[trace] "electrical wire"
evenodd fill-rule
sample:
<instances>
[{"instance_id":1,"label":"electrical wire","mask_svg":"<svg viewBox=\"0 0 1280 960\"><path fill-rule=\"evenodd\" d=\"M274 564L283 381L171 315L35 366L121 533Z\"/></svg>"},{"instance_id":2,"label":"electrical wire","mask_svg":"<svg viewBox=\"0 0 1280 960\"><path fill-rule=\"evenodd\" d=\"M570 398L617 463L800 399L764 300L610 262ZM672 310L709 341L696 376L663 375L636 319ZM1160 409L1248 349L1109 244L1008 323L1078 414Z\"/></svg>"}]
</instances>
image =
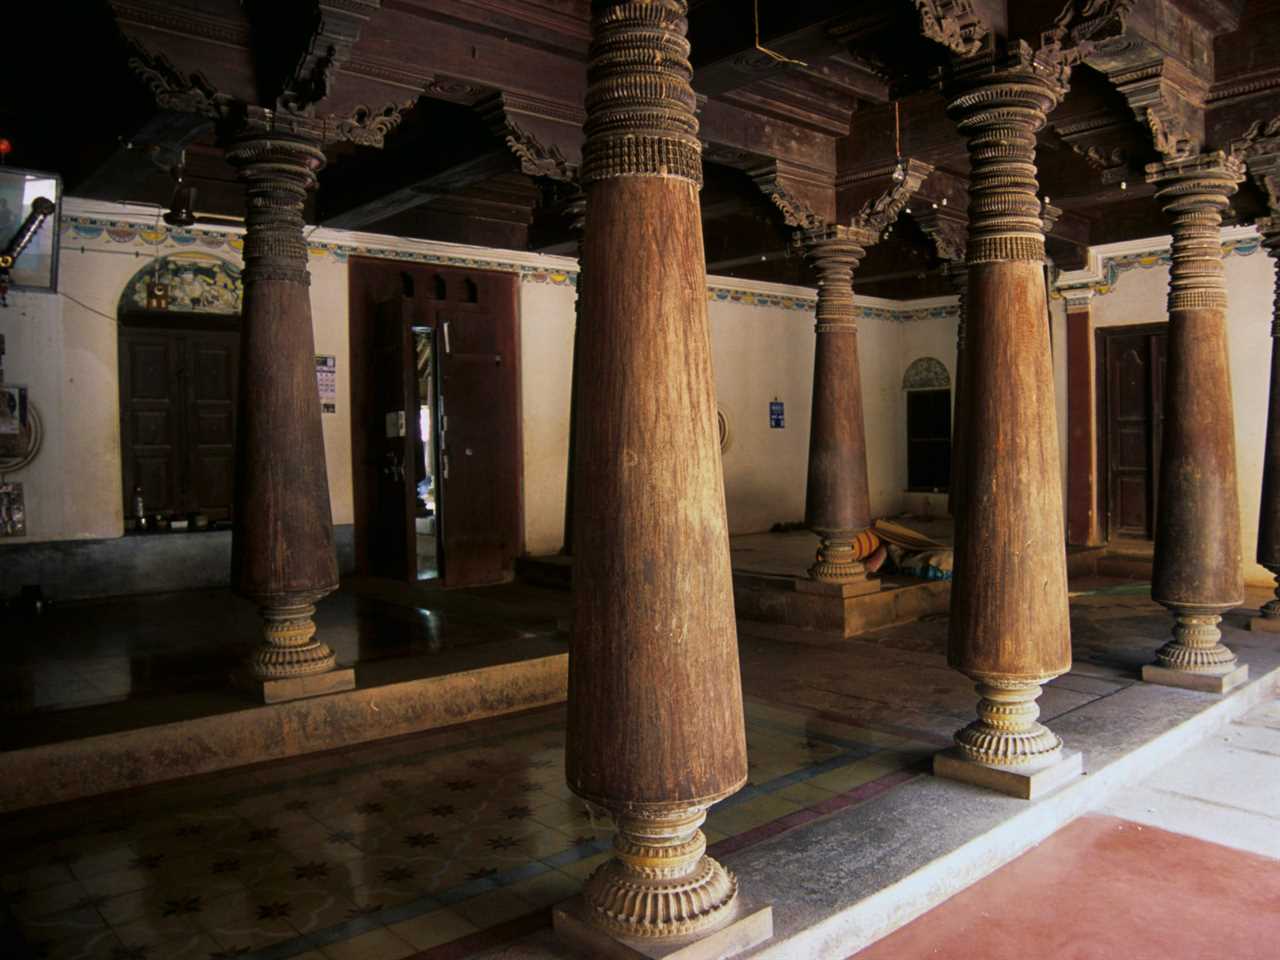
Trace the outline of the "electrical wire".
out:
<instances>
[{"instance_id":1,"label":"electrical wire","mask_svg":"<svg viewBox=\"0 0 1280 960\"><path fill-rule=\"evenodd\" d=\"M762 46L760 39L759 0L753 0L754 8L755 49L769 57L776 62L782 64L789 64L804 67L809 66L806 62L791 58Z\"/></svg>"}]
</instances>

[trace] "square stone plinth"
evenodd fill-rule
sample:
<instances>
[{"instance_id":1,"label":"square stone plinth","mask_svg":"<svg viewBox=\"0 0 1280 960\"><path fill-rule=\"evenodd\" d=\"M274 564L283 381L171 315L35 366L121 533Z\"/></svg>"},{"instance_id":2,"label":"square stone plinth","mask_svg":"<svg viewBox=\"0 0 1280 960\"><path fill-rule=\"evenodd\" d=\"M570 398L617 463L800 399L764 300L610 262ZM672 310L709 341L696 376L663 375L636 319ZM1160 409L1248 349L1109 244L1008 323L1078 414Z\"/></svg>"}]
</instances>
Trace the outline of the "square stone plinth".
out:
<instances>
[{"instance_id":1,"label":"square stone plinth","mask_svg":"<svg viewBox=\"0 0 1280 960\"><path fill-rule=\"evenodd\" d=\"M881 580L863 576L852 581L841 583L833 583L804 578L798 578L794 581L796 592L832 597L849 598L879 592L881 588Z\"/></svg>"},{"instance_id":2,"label":"square stone plinth","mask_svg":"<svg viewBox=\"0 0 1280 960\"><path fill-rule=\"evenodd\" d=\"M1170 669L1153 664L1147 664L1142 667L1142 678L1144 682L1177 687L1216 694L1224 694L1247 681L1249 674L1248 664L1242 664L1226 673L1202 673Z\"/></svg>"},{"instance_id":3,"label":"square stone plinth","mask_svg":"<svg viewBox=\"0 0 1280 960\"><path fill-rule=\"evenodd\" d=\"M1251 631L1275 633L1280 633L1280 617L1273 617L1259 616L1250 619L1248 626Z\"/></svg>"},{"instance_id":4,"label":"square stone plinth","mask_svg":"<svg viewBox=\"0 0 1280 960\"><path fill-rule=\"evenodd\" d=\"M261 680L244 671L236 675L236 684L265 705L325 695L355 689L355 670L350 667L340 667L324 673L294 678L274 680Z\"/></svg>"},{"instance_id":5,"label":"square stone plinth","mask_svg":"<svg viewBox=\"0 0 1280 960\"><path fill-rule=\"evenodd\" d=\"M727 960L771 938L773 934L772 907L741 901L731 908L733 912L725 924L701 936L657 942L615 937L592 926L586 919L586 907L580 894L556 906L553 911L553 923L556 934L563 942L590 957L605 960Z\"/></svg>"},{"instance_id":6,"label":"square stone plinth","mask_svg":"<svg viewBox=\"0 0 1280 960\"><path fill-rule=\"evenodd\" d=\"M1038 799L1084 773L1082 755L1079 751L1063 751L1055 758L1044 761L1008 766L995 766L978 763L965 757L955 746L934 755L933 771L935 776L964 782L1023 799Z\"/></svg>"}]
</instances>

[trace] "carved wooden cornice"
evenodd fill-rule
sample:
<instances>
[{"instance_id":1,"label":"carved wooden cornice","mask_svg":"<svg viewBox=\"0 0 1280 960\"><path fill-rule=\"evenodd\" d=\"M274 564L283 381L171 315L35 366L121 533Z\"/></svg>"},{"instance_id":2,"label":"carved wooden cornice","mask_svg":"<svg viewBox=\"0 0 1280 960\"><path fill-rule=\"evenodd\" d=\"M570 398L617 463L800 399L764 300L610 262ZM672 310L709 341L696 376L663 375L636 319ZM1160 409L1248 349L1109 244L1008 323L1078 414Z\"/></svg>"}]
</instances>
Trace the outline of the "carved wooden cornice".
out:
<instances>
[{"instance_id":1,"label":"carved wooden cornice","mask_svg":"<svg viewBox=\"0 0 1280 960\"><path fill-rule=\"evenodd\" d=\"M972 0L914 0L920 19L921 33L927 38L940 44L958 56L966 57L979 52L988 33L988 26L975 11Z\"/></svg>"},{"instance_id":2,"label":"carved wooden cornice","mask_svg":"<svg viewBox=\"0 0 1280 960\"><path fill-rule=\"evenodd\" d=\"M747 170L757 186L781 213L787 226L800 231L820 230L834 220L836 210L834 185L829 178L814 179L810 171L802 171L783 161L771 159Z\"/></svg>"},{"instance_id":3,"label":"carved wooden cornice","mask_svg":"<svg viewBox=\"0 0 1280 960\"><path fill-rule=\"evenodd\" d=\"M938 257L946 263L965 263L968 234L968 218L963 212L954 210L949 207L941 207L936 204L926 203L911 209L911 216L933 243Z\"/></svg>"}]
</instances>

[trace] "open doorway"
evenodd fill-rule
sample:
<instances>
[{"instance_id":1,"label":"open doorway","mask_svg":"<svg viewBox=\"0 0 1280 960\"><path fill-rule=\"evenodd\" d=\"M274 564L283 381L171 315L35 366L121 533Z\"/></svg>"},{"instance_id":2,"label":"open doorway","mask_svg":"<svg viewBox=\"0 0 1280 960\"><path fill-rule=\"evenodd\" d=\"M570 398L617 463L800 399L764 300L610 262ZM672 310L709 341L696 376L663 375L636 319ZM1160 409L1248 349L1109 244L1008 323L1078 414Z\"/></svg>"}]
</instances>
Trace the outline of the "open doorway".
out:
<instances>
[{"instance_id":1,"label":"open doorway","mask_svg":"<svg viewBox=\"0 0 1280 960\"><path fill-rule=\"evenodd\" d=\"M418 580L435 579L439 574L437 538L438 534L436 486L437 479L436 434L433 423L437 404L434 355L435 347L433 329L419 327L412 330L415 365L415 379L417 399L417 437L415 442L414 463L416 484L414 510L415 546Z\"/></svg>"},{"instance_id":2,"label":"open doorway","mask_svg":"<svg viewBox=\"0 0 1280 960\"><path fill-rule=\"evenodd\" d=\"M356 566L358 573L407 581L436 578L446 587L471 586L509 581L523 541L516 278L509 274L353 257L350 262L352 433Z\"/></svg>"}]
</instances>

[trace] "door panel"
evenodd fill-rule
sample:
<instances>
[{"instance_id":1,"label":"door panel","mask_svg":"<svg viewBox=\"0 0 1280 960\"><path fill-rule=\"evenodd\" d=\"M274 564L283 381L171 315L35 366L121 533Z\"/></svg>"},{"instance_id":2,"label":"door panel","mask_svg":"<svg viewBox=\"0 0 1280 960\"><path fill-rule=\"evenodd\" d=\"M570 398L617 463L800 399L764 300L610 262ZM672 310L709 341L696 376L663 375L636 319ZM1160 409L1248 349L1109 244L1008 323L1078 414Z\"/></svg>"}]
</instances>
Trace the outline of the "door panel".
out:
<instances>
[{"instance_id":1,"label":"door panel","mask_svg":"<svg viewBox=\"0 0 1280 960\"><path fill-rule=\"evenodd\" d=\"M238 369L238 333L201 332L188 334L187 393L187 434L188 438L187 509L203 511L212 521L231 517L233 493L235 413Z\"/></svg>"},{"instance_id":2,"label":"door panel","mask_svg":"<svg viewBox=\"0 0 1280 960\"><path fill-rule=\"evenodd\" d=\"M441 575L446 586L462 586L501 582L511 578L522 535L517 338L514 277L474 271L448 287L448 293L459 299L436 305L435 317L438 334L440 382L441 560Z\"/></svg>"},{"instance_id":3,"label":"door panel","mask_svg":"<svg viewBox=\"0 0 1280 960\"><path fill-rule=\"evenodd\" d=\"M1103 361L1104 379L1099 414L1106 417L1103 426L1105 438L1108 537L1149 539L1154 537L1164 369L1164 344L1168 335L1162 330L1114 328L1098 331L1104 342L1099 354Z\"/></svg>"},{"instance_id":4,"label":"door panel","mask_svg":"<svg viewBox=\"0 0 1280 960\"><path fill-rule=\"evenodd\" d=\"M416 542L414 534L414 468L412 456L416 435L416 386L409 372L414 358L410 333L416 309L412 299L397 297L378 306L374 319L372 361L372 402L366 427L369 432L367 471L374 498L369 541L368 564L370 574L398 579L416 579Z\"/></svg>"},{"instance_id":5,"label":"door panel","mask_svg":"<svg viewBox=\"0 0 1280 960\"><path fill-rule=\"evenodd\" d=\"M125 511L131 517L134 488L141 487L147 512L176 512L180 507L179 461L181 418L180 399L177 392L180 343L168 333L133 330L123 326L121 330L121 365L120 378L123 433Z\"/></svg>"}]
</instances>

